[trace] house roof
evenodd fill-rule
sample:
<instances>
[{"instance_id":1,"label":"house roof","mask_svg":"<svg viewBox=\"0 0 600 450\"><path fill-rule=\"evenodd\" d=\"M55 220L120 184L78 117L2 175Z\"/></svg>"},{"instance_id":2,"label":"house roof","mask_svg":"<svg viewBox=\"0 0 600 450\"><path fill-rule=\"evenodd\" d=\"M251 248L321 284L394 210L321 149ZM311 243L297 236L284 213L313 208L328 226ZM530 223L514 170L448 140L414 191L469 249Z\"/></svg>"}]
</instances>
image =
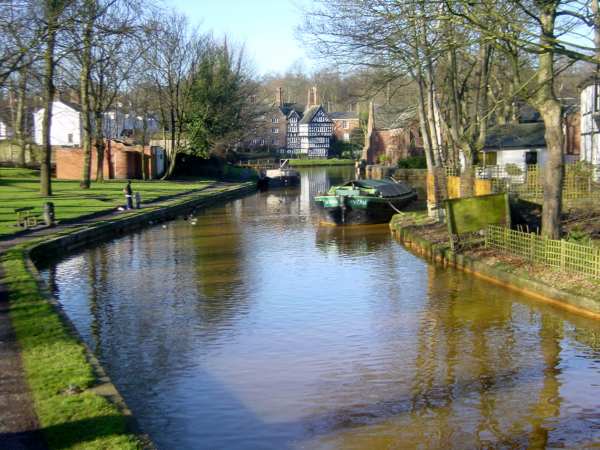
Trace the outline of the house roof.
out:
<instances>
[{"instance_id":1,"label":"house roof","mask_svg":"<svg viewBox=\"0 0 600 450\"><path fill-rule=\"evenodd\" d=\"M55 102L59 102L64 104L69 107L77 111L81 112L81 106L73 102L62 99L55 99Z\"/></svg>"},{"instance_id":2,"label":"house roof","mask_svg":"<svg viewBox=\"0 0 600 450\"><path fill-rule=\"evenodd\" d=\"M319 110L323 110L321 105L316 105L307 110L300 121L300 124L307 124L311 122Z\"/></svg>"},{"instance_id":3,"label":"house roof","mask_svg":"<svg viewBox=\"0 0 600 450\"><path fill-rule=\"evenodd\" d=\"M288 116L291 111L294 110L299 113L300 117L305 108L304 105L297 103L283 103L283 105L279 107L282 113L286 116Z\"/></svg>"},{"instance_id":4,"label":"house roof","mask_svg":"<svg viewBox=\"0 0 600 450\"><path fill-rule=\"evenodd\" d=\"M374 118L374 125L376 129L384 130L387 129L394 129L403 128L411 124L416 118L416 107L400 107L392 105L379 105L374 108L375 117Z\"/></svg>"},{"instance_id":5,"label":"house roof","mask_svg":"<svg viewBox=\"0 0 600 450\"><path fill-rule=\"evenodd\" d=\"M582 90L589 86L591 86L595 84L600 84L600 76L597 74L591 74L582 81L578 86L579 89Z\"/></svg>"},{"instance_id":6,"label":"house roof","mask_svg":"<svg viewBox=\"0 0 600 450\"><path fill-rule=\"evenodd\" d=\"M353 119L358 120L359 118L358 113L352 111L348 111L346 112L330 112L328 113L329 117L333 120L351 120Z\"/></svg>"},{"instance_id":7,"label":"house roof","mask_svg":"<svg viewBox=\"0 0 600 450\"><path fill-rule=\"evenodd\" d=\"M532 123L523 123L502 125L491 128L488 133L483 151L508 150L515 149L539 147L546 147L546 143L544 135L545 129L543 122L536 122Z\"/></svg>"}]
</instances>

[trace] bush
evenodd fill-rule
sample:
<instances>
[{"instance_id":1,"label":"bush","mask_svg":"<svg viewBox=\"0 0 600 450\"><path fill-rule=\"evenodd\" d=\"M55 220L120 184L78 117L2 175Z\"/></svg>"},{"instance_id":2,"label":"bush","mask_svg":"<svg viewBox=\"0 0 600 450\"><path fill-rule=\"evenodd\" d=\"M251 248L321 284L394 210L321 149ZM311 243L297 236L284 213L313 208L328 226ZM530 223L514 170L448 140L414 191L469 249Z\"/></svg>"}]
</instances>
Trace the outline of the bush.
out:
<instances>
[{"instance_id":1,"label":"bush","mask_svg":"<svg viewBox=\"0 0 600 450\"><path fill-rule=\"evenodd\" d=\"M412 156L398 161L398 168L413 169L423 169L427 168L426 160L425 156Z\"/></svg>"},{"instance_id":2,"label":"bush","mask_svg":"<svg viewBox=\"0 0 600 450\"><path fill-rule=\"evenodd\" d=\"M508 176L519 176L523 174L523 171L517 164L511 163L507 164L506 163L505 170Z\"/></svg>"}]
</instances>

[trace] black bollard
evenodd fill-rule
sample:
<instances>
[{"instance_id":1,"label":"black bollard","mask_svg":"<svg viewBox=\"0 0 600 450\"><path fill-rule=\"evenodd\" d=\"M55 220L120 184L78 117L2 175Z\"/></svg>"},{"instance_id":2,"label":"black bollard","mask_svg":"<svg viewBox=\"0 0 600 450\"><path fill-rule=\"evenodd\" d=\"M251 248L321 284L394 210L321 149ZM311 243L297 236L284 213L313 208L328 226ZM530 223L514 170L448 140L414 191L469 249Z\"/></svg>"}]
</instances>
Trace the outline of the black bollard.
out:
<instances>
[{"instance_id":1,"label":"black bollard","mask_svg":"<svg viewBox=\"0 0 600 450\"><path fill-rule=\"evenodd\" d=\"M44 204L44 208L43 217L44 221L47 226L53 226L55 223L55 213L54 204L51 202L47 202Z\"/></svg>"}]
</instances>

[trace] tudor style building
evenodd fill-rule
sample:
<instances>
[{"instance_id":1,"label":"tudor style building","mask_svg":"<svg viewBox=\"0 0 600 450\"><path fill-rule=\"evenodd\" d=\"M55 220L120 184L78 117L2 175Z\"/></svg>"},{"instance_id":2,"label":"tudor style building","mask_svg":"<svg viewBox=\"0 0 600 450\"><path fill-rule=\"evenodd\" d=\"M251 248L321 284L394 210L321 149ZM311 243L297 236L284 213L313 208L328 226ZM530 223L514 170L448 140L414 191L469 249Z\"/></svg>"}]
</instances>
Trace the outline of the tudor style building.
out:
<instances>
[{"instance_id":1,"label":"tudor style building","mask_svg":"<svg viewBox=\"0 0 600 450\"><path fill-rule=\"evenodd\" d=\"M249 148L266 148L279 151L283 155L290 157L306 156L311 157L327 157L334 134L334 123L318 100L317 88L313 87L309 89L306 105L283 102L283 88L278 88L275 102L262 117L258 118L259 123L256 127L256 131L244 145Z\"/></svg>"}]
</instances>

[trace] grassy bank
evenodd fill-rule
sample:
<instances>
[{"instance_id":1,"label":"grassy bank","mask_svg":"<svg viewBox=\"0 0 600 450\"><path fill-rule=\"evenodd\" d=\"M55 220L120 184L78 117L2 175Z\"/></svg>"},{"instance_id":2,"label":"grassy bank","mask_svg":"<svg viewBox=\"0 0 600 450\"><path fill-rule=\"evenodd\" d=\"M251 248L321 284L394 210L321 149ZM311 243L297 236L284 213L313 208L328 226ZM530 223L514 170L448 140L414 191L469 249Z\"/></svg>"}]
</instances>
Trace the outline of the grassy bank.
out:
<instances>
[{"instance_id":1,"label":"grassy bank","mask_svg":"<svg viewBox=\"0 0 600 450\"><path fill-rule=\"evenodd\" d=\"M122 180L116 181L112 180L101 183L93 183L90 189L80 189L78 181L71 181L53 180L52 186L54 195L50 198L39 197L39 175L37 171L25 169L0 168L0 226L0 236L12 234L20 230L15 225L15 208L33 206L35 214L41 214L46 201L54 202L57 220L73 219L85 215L98 212L111 210L124 204L124 198L122 190L125 184ZM174 182L170 181L132 181L132 190L141 194L142 202L147 202L201 188L211 183L207 180L201 181Z\"/></svg>"},{"instance_id":2,"label":"grassy bank","mask_svg":"<svg viewBox=\"0 0 600 450\"><path fill-rule=\"evenodd\" d=\"M452 265L510 289L519 291L543 301L576 313L600 318L600 281L586 274L562 271L543 265L531 262L517 256L487 248L481 243L468 245L459 252L453 252L450 247L447 225L431 221L427 216L426 211L413 211L395 215L390 222L390 227L404 244L428 258Z\"/></svg>"},{"instance_id":3,"label":"grassy bank","mask_svg":"<svg viewBox=\"0 0 600 450\"><path fill-rule=\"evenodd\" d=\"M90 390L97 381L92 367L87 360L84 346L70 333L52 306L40 293L34 276L27 271L25 247L20 245L3 254L1 261L5 274L4 283L9 287L11 307L11 318L20 347L27 381L31 390L35 407L46 442L51 449L134 449L142 446L138 438L127 431L127 418L112 402Z\"/></svg>"},{"instance_id":4,"label":"grassy bank","mask_svg":"<svg viewBox=\"0 0 600 450\"><path fill-rule=\"evenodd\" d=\"M355 161L351 159L341 159L334 158L330 159L290 159L289 162L290 165L295 167L308 166L327 166L350 165L354 165Z\"/></svg>"}]
</instances>

